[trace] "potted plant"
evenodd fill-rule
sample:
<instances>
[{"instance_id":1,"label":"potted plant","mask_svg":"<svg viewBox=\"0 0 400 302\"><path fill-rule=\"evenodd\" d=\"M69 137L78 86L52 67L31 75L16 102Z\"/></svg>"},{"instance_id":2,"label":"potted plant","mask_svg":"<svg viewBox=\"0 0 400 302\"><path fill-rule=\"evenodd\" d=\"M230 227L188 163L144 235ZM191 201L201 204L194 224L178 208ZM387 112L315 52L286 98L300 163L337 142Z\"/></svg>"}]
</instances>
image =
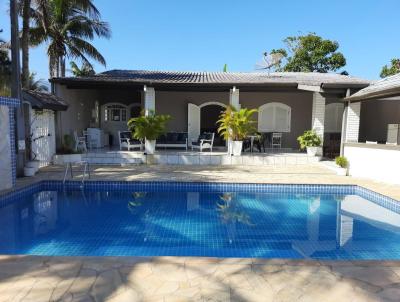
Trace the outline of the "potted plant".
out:
<instances>
[{"instance_id":1,"label":"potted plant","mask_svg":"<svg viewBox=\"0 0 400 302\"><path fill-rule=\"evenodd\" d=\"M235 156L240 156L242 151L243 141L248 135L254 133L256 130L255 125L254 127L255 122L252 118L252 115L257 112L257 109L253 109L243 108L239 110L232 106L228 106L225 111L222 112L217 122L219 125L218 132L223 136L225 140L230 141L230 147L227 151Z\"/></svg>"},{"instance_id":2,"label":"potted plant","mask_svg":"<svg viewBox=\"0 0 400 302\"><path fill-rule=\"evenodd\" d=\"M340 167L337 170L337 174L342 176L346 176L348 171L348 161L346 157L342 156L339 156L335 158L335 163Z\"/></svg>"},{"instance_id":3,"label":"potted plant","mask_svg":"<svg viewBox=\"0 0 400 302\"><path fill-rule=\"evenodd\" d=\"M300 149L302 149L302 150L306 149L309 156L313 156L317 155L318 150L321 146L322 142L321 138L317 134L314 130L307 130L300 136L297 139L300 145Z\"/></svg>"},{"instance_id":4,"label":"potted plant","mask_svg":"<svg viewBox=\"0 0 400 302\"><path fill-rule=\"evenodd\" d=\"M154 154L155 149L156 145L156 139L165 133L166 123L172 118L168 115L156 115L154 110L150 110L146 116L143 111L140 117L132 118L128 121L128 127L132 133L132 137L139 140L145 140L145 154Z\"/></svg>"},{"instance_id":5,"label":"potted plant","mask_svg":"<svg viewBox=\"0 0 400 302\"><path fill-rule=\"evenodd\" d=\"M74 150L74 143L73 139L71 135L66 134L63 138L63 142L61 148L57 150L57 154L54 156L53 161L56 164L63 164L70 163L79 162L82 160L80 151L78 150Z\"/></svg>"}]
</instances>

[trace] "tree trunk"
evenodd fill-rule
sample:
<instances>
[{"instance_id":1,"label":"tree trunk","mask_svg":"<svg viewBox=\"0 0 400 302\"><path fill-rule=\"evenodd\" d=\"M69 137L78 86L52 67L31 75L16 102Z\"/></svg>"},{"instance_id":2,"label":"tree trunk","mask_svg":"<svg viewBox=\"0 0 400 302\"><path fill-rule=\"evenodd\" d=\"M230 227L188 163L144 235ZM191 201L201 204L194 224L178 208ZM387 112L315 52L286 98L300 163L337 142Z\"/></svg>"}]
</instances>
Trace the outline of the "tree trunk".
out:
<instances>
[{"instance_id":1,"label":"tree trunk","mask_svg":"<svg viewBox=\"0 0 400 302\"><path fill-rule=\"evenodd\" d=\"M23 0L23 5L22 16L23 20L22 37L21 41L22 57L22 87L28 89L29 89L29 75L30 77L29 68L29 40L30 18L30 10L31 0Z\"/></svg>"},{"instance_id":2,"label":"tree trunk","mask_svg":"<svg viewBox=\"0 0 400 302\"><path fill-rule=\"evenodd\" d=\"M19 40L18 17L18 9L17 0L10 0L10 9L11 31L11 43L12 65L12 74L11 93L12 97L16 98L21 100L21 85L20 62L20 51ZM24 116L22 106L19 106L15 111L17 133L16 134L16 144L19 148L19 142L25 141ZM25 150L18 149L16 150L17 154L17 174L22 175L25 162Z\"/></svg>"},{"instance_id":3,"label":"tree trunk","mask_svg":"<svg viewBox=\"0 0 400 302\"><path fill-rule=\"evenodd\" d=\"M61 77L65 77L66 70L65 67L65 57L61 57L60 60L60 64L61 70L60 75Z\"/></svg>"}]
</instances>

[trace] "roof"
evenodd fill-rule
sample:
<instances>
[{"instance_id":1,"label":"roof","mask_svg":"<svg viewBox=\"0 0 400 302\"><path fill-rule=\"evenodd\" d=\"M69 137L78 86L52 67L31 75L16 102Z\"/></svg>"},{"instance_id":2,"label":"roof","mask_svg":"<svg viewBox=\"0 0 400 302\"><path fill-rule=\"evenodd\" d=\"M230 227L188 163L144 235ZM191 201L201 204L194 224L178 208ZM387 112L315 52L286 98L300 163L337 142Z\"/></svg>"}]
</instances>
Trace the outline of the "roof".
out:
<instances>
[{"instance_id":1,"label":"roof","mask_svg":"<svg viewBox=\"0 0 400 302\"><path fill-rule=\"evenodd\" d=\"M96 75L84 77L74 77L54 78L50 80L51 82L67 84L80 83L133 83L147 85L165 84L172 85L194 85L201 86L234 85L238 86L242 85L247 86L289 86L306 85L323 87L328 88L362 88L367 86L371 83L366 80L354 77L331 73L323 73L283 72L268 73L264 72L198 72L174 71L123 70L110 70Z\"/></svg>"},{"instance_id":2,"label":"roof","mask_svg":"<svg viewBox=\"0 0 400 302\"><path fill-rule=\"evenodd\" d=\"M400 96L400 73L395 75L379 80L373 83L369 86L365 88L346 98L346 100L351 101L358 101L374 99L391 97L396 96Z\"/></svg>"},{"instance_id":3,"label":"roof","mask_svg":"<svg viewBox=\"0 0 400 302\"><path fill-rule=\"evenodd\" d=\"M61 98L49 93L30 90L22 90L22 96L23 100L30 103L34 109L48 109L56 111L64 111L68 109L68 104Z\"/></svg>"}]
</instances>

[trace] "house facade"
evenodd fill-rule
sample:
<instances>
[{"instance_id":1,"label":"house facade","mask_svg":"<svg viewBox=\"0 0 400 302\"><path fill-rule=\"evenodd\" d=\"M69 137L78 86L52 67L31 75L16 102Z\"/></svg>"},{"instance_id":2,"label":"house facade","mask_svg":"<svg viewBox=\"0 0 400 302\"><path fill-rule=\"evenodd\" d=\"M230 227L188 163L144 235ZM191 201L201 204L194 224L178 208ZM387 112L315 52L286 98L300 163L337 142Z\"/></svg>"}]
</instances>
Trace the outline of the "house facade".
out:
<instances>
[{"instance_id":1,"label":"house facade","mask_svg":"<svg viewBox=\"0 0 400 302\"><path fill-rule=\"evenodd\" d=\"M189 142L196 140L201 132L218 132L216 123L219 114L226 106L232 105L238 108L257 108L258 112L255 117L257 121L257 130L263 133L282 132L282 148L298 149L297 137L306 130L313 129L324 139L324 145L328 146L333 141L339 146L344 105L343 98L369 85L369 81L344 75L312 73L248 73L135 71L113 70L88 77L55 78L51 80L53 93L68 102L68 110L56 114L57 141L60 145L63 136L74 131L80 132L88 127L101 129L110 139L103 145L112 144L116 147L118 131L127 130L126 124L129 118L138 116L142 110L154 110L158 114L169 114L172 118L167 127L169 132L188 132ZM216 144L221 146L225 144L222 139L217 139Z\"/></svg>"}]
</instances>

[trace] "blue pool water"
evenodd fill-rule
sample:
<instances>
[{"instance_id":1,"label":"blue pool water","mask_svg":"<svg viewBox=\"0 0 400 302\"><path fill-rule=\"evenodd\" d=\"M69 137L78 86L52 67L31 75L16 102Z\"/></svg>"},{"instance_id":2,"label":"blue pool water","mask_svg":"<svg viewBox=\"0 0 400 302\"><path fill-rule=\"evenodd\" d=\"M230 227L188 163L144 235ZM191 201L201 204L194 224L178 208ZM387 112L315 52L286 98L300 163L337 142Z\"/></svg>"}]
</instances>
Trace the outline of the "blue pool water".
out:
<instances>
[{"instance_id":1,"label":"blue pool water","mask_svg":"<svg viewBox=\"0 0 400 302\"><path fill-rule=\"evenodd\" d=\"M0 199L0 254L124 256L191 256L336 259L400 259L400 208L398 202L364 189L352 186L286 186L262 185L151 183L88 183L82 190L77 183L70 183L65 187L56 182L45 182Z\"/></svg>"}]
</instances>

